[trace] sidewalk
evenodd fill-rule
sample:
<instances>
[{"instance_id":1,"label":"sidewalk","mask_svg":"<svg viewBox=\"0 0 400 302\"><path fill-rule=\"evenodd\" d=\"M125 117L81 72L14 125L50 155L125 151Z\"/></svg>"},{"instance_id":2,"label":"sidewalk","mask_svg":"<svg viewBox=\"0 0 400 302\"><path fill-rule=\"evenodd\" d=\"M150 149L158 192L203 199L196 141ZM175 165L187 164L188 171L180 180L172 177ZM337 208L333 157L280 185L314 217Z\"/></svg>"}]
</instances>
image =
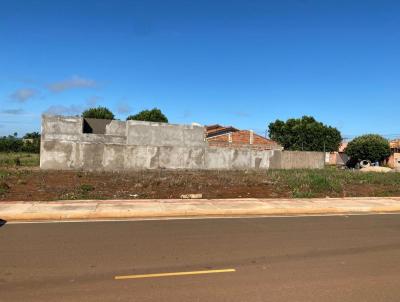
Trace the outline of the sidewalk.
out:
<instances>
[{"instance_id":1,"label":"sidewalk","mask_svg":"<svg viewBox=\"0 0 400 302\"><path fill-rule=\"evenodd\" d=\"M188 200L177 199L153 200L92 200L70 201L38 202L0 202L0 219L8 221L51 220L103 219L134 218L142 219L151 218L158 218L228 216L298 215L317 214L341 214L364 213L381 213L400 212L400 197L380 198L335 198L313 199L216 199L210 200L206 199Z\"/></svg>"}]
</instances>

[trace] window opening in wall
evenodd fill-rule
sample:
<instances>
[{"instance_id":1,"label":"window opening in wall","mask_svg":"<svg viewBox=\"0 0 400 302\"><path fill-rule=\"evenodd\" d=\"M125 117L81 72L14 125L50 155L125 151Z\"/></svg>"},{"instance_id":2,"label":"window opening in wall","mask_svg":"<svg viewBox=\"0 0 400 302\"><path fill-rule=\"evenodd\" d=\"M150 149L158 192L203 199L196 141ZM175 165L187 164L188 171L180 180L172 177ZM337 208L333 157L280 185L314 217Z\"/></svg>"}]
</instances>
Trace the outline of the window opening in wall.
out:
<instances>
[{"instance_id":1,"label":"window opening in wall","mask_svg":"<svg viewBox=\"0 0 400 302\"><path fill-rule=\"evenodd\" d=\"M84 118L83 121L83 127L82 131L83 133L100 134L105 134L106 132L106 126L111 123L112 120L98 119L88 118Z\"/></svg>"}]
</instances>

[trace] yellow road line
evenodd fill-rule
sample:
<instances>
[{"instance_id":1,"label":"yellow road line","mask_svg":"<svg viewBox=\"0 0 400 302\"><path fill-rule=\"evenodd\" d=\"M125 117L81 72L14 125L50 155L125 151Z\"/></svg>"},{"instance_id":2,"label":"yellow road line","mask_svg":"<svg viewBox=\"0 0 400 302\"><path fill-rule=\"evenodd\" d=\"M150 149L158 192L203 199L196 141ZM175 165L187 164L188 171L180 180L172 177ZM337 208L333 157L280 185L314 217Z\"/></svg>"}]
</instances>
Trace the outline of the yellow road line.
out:
<instances>
[{"instance_id":1,"label":"yellow road line","mask_svg":"<svg viewBox=\"0 0 400 302\"><path fill-rule=\"evenodd\" d=\"M233 269L221 269L217 270L208 270L198 271L178 272L163 273L149 274L134 275L116 276L114 278L115 280L132 279L148 278L163 277L176 276L193 275L208 274L223 273L234 272L237 270Z\"/></svg>"}]
</instances>

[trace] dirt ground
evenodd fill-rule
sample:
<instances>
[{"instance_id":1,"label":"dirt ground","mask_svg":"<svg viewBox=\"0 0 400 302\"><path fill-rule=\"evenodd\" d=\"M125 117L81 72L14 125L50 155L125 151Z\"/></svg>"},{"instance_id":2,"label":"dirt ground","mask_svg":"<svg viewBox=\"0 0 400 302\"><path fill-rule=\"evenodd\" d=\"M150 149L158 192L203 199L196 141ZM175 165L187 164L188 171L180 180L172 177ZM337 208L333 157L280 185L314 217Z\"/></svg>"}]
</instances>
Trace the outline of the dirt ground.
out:
<instances>
[{"instance_id":1,"label":"dirt ground","mask_svg":"<svg viewBox=\"0 0 400 302\"><path fill-rule=\"evenodd\" d=\"M282 197L289 198L312 197L378 196L400 196L400 173L361 173L328 169L321 170L261 171L168 171L164 170L129 172L87 172L65 171L42 171L38 168L0 169L0 200L41 201L55 200L92 199L179 198L183 194L203 194L203 198L277 198Z\"/></svg>"}]
</instances>

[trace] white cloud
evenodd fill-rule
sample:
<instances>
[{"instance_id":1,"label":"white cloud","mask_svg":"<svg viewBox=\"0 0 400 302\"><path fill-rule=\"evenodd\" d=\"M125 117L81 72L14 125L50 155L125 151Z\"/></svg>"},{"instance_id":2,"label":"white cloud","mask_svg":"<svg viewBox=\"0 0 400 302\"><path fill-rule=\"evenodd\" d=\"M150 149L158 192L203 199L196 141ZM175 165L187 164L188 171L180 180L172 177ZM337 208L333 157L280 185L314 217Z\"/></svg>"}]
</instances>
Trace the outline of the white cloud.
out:
<instances>
[{"instance_id":1,"label":"white cloud","mask_svg":"<svg viewBox=\"0 0 400 302\"><path fill-rule=\"evenodd\" d=\"M30 88L23 88L17 90L10 95L10 98L15 101L20 102L25 102L31 98L35 97L38 93L38 91L34 89Z\"/></svg>"},{"instance_id":2,"label":"white cloud","mask_svg":"<svg viewBox=\"0 0 400 302\"><path fill-rule=\"evenodd\" d=\"M20 115L24 113L24 110L19 108L20 109L9 109L3 110L0 112L4 114L15 115Z\"/></svg>"},{"instance_id":3,"label":"white cloud","mask_svg":"<svg viewBox=\"0 0 400 302\"><path fill-rule=\"evenodd\" d=\"M80 106L76 105L63 106L65 105L52 105L45 111L44 112L45 114L56 115L80 115L83 110L84 109Z\"/></svg>"},{"instance_id":4,"label":"white cloud","mask_svg":"<svg viewBox=\"0 0 400 302\"><path fill-rule=\"evenodd\" d=\"M47 86L49 90L56 93L71 89L82 88L93 88L97 86L97 84L95 80L83 78L79 76L76 75L62 81L56 82L51 83Z\"/></svg>"}]
</instances>

